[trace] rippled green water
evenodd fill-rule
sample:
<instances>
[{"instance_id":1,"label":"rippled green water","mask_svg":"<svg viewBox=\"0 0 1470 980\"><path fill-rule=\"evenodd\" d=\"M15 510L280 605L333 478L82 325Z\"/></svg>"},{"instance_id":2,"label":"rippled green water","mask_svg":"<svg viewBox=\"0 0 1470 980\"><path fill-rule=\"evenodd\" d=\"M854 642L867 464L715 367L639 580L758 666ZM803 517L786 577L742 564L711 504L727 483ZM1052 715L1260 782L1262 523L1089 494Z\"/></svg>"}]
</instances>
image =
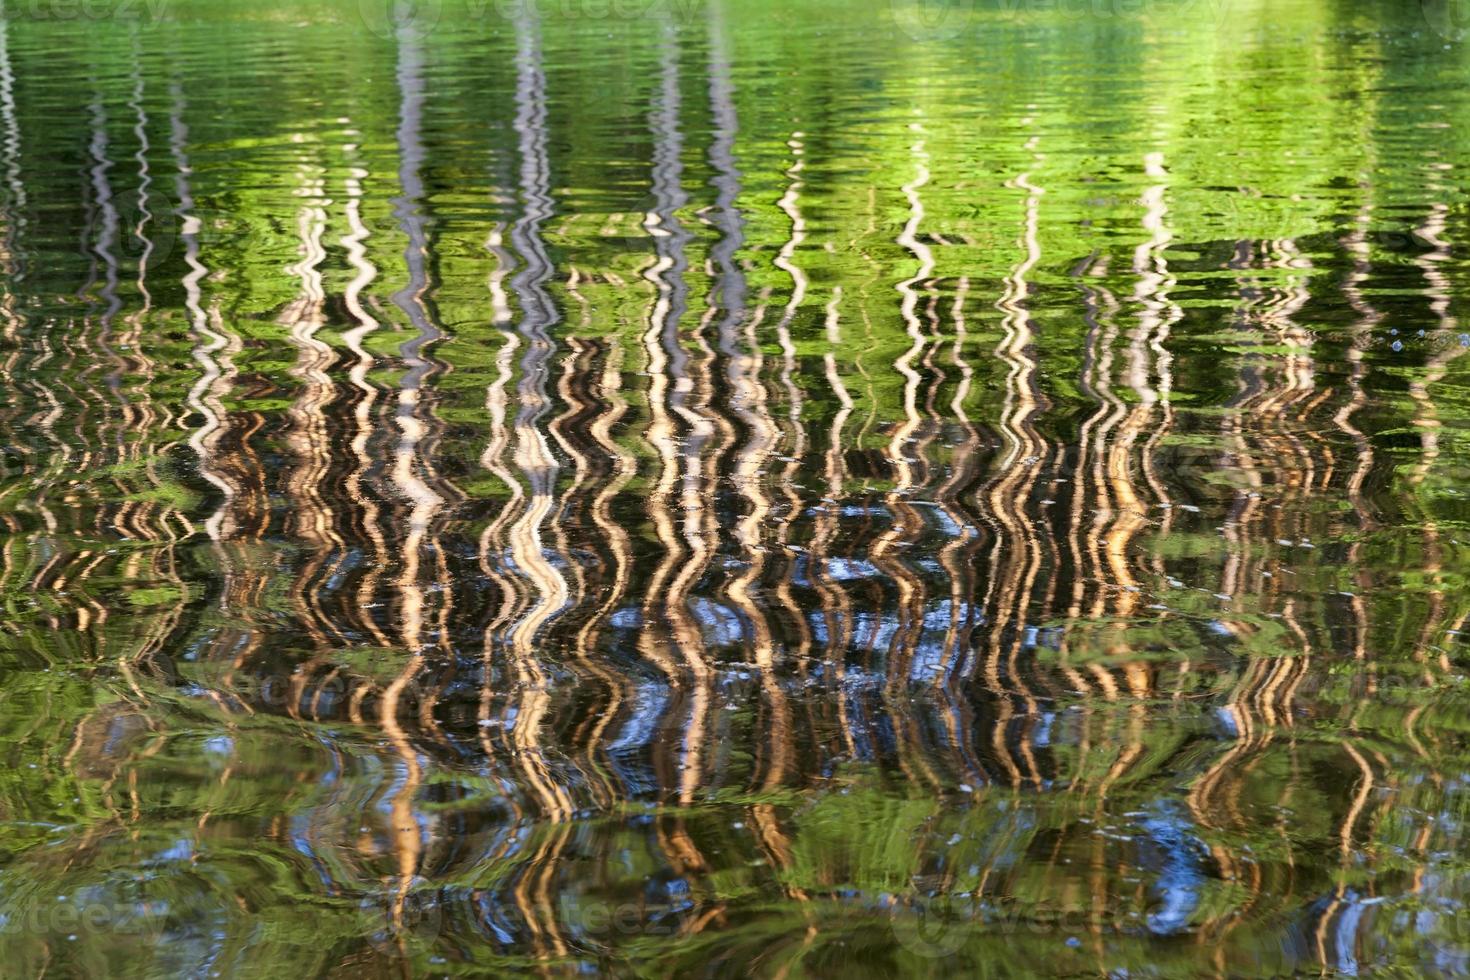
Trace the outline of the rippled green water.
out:
<instances>
[{"instance_id":1,"label":"rippled green water","mask_svg":"<svg viewBox=\"0 0 1470 980\"><path fill-rule=\"evenodd\" d=\"M391 19L388 3L5 0L0 56L0 956L12 976L277 976L607 972L664 976L1460 974L1470 971L1470 646L1470 227L1470 12L1461 1L1237 0L862 2L858 0L427 0Z\"/></svg>"}]
</instances>

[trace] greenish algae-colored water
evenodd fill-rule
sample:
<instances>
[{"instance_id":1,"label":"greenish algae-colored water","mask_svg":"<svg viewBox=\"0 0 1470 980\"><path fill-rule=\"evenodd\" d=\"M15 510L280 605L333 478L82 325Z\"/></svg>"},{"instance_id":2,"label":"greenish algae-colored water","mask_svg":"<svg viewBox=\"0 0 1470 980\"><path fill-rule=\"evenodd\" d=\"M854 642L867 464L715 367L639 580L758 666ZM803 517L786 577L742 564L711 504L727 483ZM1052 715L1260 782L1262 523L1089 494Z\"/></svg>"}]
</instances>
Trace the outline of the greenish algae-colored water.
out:
<instances>
[{"instance_id":1,"label":"greenish algae-colored water","mask_svg":"<svg viewBox=\"0 0 1470 980\"><path fill-rule=\"evenodd\" d=\"M0 953L6 976L363 976L604 973L674 977L1463 975L1470 970L1470 263L1470 12L1460 0L1060 0L607 0L242 1L4 0L0 58Z\"/></svg>"}]
</instances>

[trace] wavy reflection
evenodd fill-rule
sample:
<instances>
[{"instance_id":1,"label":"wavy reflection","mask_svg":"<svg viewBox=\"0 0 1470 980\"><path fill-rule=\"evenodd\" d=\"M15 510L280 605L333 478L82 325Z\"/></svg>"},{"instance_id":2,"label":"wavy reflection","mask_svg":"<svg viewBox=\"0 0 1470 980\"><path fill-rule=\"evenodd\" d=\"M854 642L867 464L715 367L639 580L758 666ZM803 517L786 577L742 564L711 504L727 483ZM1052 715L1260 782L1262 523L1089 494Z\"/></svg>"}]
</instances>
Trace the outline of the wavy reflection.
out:
<instances>
[{"instance_id":1,"label":"wavy reflection","mask_svg":"<svg viewBox=\"0 0 1470 980\"><path fill-rule=\"evenodd\" d=\"M945 919L945 968L982 970L1002 948L1047 972L1345 973L1407 962L1403 936L1427 936L1455 966L1460 826L1466 392L1459 173L1424 135L1459 112L1447 97L1398 122L1377 101L1411 69L1357 34L1330 42L1373 51L1349 79L1319 63L1278 69L1302 92L1353 88L1359 150L1312 137L1355 121L1325 95L1288 128L1275 103L1214 106L1201 87L1274 74L1216 47L1178 92L1105 102L1073 74L1092 50L1065 36L1033 39L1039 80L981 72L938 40L892 40L892 52L793 11L794 48L714 2L589 26L544 5L518 4L500 29L423 31L405 19L337 55L243 14L238 57L270 105L208 68L195 25L129 33L87 65L37 24L0 18L0 647L9 770L0 926L38 973L82 970L81 948L143 958L160 972L223 972L278 935L301 972L584 971L825 973L857 962L900 973L935 949L922 924ZM142 916L143 934L83 937L20 916L57 896ZM1153 35L1123 40L1140 62L1182 56Z\"/></svg>"}]
</instances>

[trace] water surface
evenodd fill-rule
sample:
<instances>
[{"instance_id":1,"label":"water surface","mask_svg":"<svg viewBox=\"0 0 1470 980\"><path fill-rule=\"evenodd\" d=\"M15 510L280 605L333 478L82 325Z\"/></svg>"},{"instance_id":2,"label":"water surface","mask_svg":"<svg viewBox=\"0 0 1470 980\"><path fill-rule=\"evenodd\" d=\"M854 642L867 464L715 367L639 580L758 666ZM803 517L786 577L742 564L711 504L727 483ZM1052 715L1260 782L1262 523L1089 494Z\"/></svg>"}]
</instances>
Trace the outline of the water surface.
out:
<instances>
[{"instance_id":1,"label":"water surface","mask_svg":"<svg viewBox=\"0 0 1470 980\"><path fill-rule=\"evenodd\" d=\"M669 976L1462 974L1470 969L1470 696L1470 319L1470 58L1453 3L1243 0L1070 4L734 0L421 4L406 18L370 2L141 3L107 8L7 1L0 43L0 951L11 975L390 976L511 971Z\"/></svg>"}]
</instances>

